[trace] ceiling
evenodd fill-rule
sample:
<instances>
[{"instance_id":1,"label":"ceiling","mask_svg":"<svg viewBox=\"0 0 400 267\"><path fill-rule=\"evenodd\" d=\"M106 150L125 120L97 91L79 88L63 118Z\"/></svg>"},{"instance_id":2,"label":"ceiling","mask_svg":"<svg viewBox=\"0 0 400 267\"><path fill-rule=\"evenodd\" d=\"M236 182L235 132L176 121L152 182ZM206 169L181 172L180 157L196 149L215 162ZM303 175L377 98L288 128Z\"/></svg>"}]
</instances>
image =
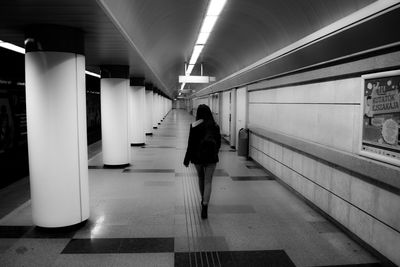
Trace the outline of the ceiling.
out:
<instances>
[{"instance_id":1,"label":"ceiling","mask_svg":"<svg viewBox=\"0 0 400 267\"><path fill-rule=\"evenodd\" d=\"M114 64L130 66L130 74L135 77L145 77L147 82L151 82L170 97L175 97L179 88L178 76L184 74L184 62L189 61L209 0L56 0L1 0L0 5L0 40L6 41L23 46L24 31L29 24L56 24L77 27L85 31L85 49L87 69L99 72L98 66ZM226 5L198 61L203 63L205 75L215 76L218 81L240 70L286 46L376 1L375 0L228 0ZM192 84L190 88L198 90L206 86ZM199 73L199 68L195 68L192 75Z\"/></svg>"}]
</instances>

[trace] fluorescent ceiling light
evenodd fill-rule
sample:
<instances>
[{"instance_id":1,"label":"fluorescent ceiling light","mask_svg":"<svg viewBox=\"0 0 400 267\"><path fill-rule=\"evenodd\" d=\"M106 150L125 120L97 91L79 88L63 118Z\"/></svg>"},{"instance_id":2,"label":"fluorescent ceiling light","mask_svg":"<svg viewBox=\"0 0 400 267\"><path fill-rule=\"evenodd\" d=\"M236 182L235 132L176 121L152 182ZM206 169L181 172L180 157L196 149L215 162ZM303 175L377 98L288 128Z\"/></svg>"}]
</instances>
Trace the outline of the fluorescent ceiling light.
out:
<instances>
[{"instance_id":1,"label":"fluorescent ceiling light","mask_svg":"<svg viewBox=\"0 0 400 267\"><path fill-rule=\"evenodd\" d=\"M199 56L204 46L205 45L195 45L191 58L189 64L189 68L190 66L190 65L194 65L196 63Z\"/></svg>"},{"instance_id":2,"label":"fluorescent ceiling light","mask_svg":"<svg viewBox=\"0 0 400 267\"><path fill-rule=\"evenodd\" d=\"M101 76L100 75L89 71L85 71L86 74L92 76L99 78L101 78Z\"/></svg>"},{"instance_id":3,"label":"fluorescent ceiling light","mask_svg":"<svg viewBox=\"0 0 400 267\"><path fill-rule=\"evenodd\" d=\"M6 49L10 50L23 54L25 54L25 49L16 45L6 42L0 40L0 47L2 47ZM99 78L100 78L100 75L89 71L85 71L86 74Z\"/></svg>"},{"instance_id":4,"label":"fluorescent ceiling light","mask_svg":"<svg viewBox=\"0 0 400 267\"><path fill-rule=\"evenodd\" d=\"M190 76L191 73L209 37L210 33L211 33L216 22L227 1L228 0L210 0L206 15L204 18L197 40L190 59L188 68L185 73L186 76ZM184 88L185 84L184 82L181 87L181 91Z\"/></svg>"},{"instance_id":5,"label":"fluorescent ceiling light","mask_svg":"<svg viewBox=\"0 0 400 267\"><path fill-rule=\"evenodd\" d=\"M25 54L25 49L23 48L10 43L6 42L0 40L0 47L20 53Z\"/></svg>"},{"instance_id":6,"label":"fluorescent ceiling light","mask_svg":"<svg viewBox=\"0 0 400 267\"><path fill-rule=\"evenodd\" d=\"M210 34L209 32L205 33L207 32L201 32L198 37L197 42L196 40L196 45L200 44L204 45L207 41Z\"/></svg>"},{"instance_id":7,"label":"fluorescent ceiling light","mask_svg":"<svg viewBox=\"0 0 400 267\"><path fill-rule=\"evenodd\" d=\"M190 75L194 67L193 63L192 65L189 65L187 71L186 69L186 73L185 73L188 77Z\"/></svg>"},{"instance_id":8,"label":"fluorescent ceiling light","mask_svg":"<svg viewBox=\"0 0 400 267\"><path fill-rule=\"evenodd\" d=\"M221 12L226 2L226 0L211 0L207 11L207 15L218 16Z\"/></svg>"},{"instance_id":9,"label":"fluorescent ceiling light","mask_svg":"<svg viewBox=\"0 0 400 267\"><path fill-rule=\"evenodd\" d=\"M212 30L218 18L218 16L206 16L203 22L200 32L203 33L210 33Z\"/></svg>"}]
</instances>

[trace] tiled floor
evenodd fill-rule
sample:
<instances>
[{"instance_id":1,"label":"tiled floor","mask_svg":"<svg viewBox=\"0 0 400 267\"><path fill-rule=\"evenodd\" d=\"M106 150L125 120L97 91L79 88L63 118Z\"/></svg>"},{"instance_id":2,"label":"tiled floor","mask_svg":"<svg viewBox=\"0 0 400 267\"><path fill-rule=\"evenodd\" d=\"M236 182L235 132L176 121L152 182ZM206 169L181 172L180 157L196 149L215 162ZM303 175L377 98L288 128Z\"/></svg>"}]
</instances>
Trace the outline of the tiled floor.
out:
<instances>
[{"instance_id":1,"label":"tiled floor","mask_svg":"<svg viewBox=\"0 0 400 267\"><path fill-rule=\"evenodd\" d=\"M183 110L172 110L152 136L148 136L144 147L131 147L132 157L131 165L124 169L103 169L102 164L101 147L98 143L89 150L92 155L89 162L91 216L86 224L61 230L51 230L34 227L32 223L30 201L26 199L1 203L4 208L0 222L0 266L191 266L374 266L380 266L375 259L340 231L277 182L273 176L252 162L238 156L227 145L223 145L214 179L208 220L200 220L200 200L194 166L186 168L182 164L186 146L189 124L194 119ZM0 191L0 200L10 195L18 195L18 190L25 191L27 182L21 182L16 186Z\"/></svg>"}]
</instances>

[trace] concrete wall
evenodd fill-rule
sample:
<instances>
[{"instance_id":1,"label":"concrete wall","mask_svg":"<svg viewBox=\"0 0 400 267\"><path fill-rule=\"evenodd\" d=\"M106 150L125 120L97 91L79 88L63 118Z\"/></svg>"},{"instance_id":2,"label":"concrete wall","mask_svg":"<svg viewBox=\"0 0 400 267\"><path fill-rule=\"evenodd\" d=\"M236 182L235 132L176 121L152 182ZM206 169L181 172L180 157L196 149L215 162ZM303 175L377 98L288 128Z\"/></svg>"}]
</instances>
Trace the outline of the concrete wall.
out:
<instances>
[{"instance_id":1,"label":"concrete wall","mask_svg":"<svg viewBox=\"0 0 400 267\"><path fill-rule=\"evenodd\" d=\"M361 97L360 88L361 78L346 79L295 86L291 86L274 89L251 92L249 94L249 123L254 126L261 127L266 127L275 131L321 144L331 147L355 153L358 149L359 114Z\"/></svg>"},{"instance_id":2,"label":"concrete wall","mask_svg":"<svg viewBox=\"0 0 400 267\"><path fill-rule=\"evenodd\" d=\"M221 119L220 128L222 136L229 141L230 139L230 91L226 91L222 93L222 100L220 103L223 105L220 107Z\"/></svg>"},{"instance_id":3,"label":"concrete wall","mask_svg":"<svg viewBox=\"0 0 400 267\"><path fill-rule=\"evenodd\" d=\"M287 145L270 136L253 132L250 136L250 156L285 183L394 263L400 266L400 191L398 187L383 184L371 177L357 174L354 170L346 169L326 160ZM361 73L329 79L324 81L324 73L331 76L334 66L319 72L320 82L303 80L299 83L284 84L285 77L265 82L254 91L249 91L249 126L278 133L284 136L345 154L357 156L360 133ZM370 164L399 173L400 168L365 159ZM302 73L302 77L314 77L316 71ZM389 55L379 57L383 62L391 60Z\"/></svg>"}]
</instances>

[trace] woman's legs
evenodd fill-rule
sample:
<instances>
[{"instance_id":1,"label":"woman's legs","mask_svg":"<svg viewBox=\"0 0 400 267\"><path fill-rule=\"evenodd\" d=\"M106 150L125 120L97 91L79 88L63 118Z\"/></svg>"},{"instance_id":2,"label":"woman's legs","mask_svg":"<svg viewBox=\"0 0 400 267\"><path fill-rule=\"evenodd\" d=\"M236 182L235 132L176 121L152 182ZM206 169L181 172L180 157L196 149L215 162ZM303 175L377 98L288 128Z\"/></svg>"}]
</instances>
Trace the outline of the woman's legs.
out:
<instances>
[{"instance_id":1,"label":"woman's legs","mask_svg":"<svg viewBox=\"0 0 400 267\"><path fill-rule=\"evenodd\" d=\"M195 166L198 176L198 180L200 192L200 194L203 201L204 189L204 180L205 178L204 165L200 164L195 164Z\"/></svg>"},{"instance_id":2,"label":"woman's legs","mask_svg":"<svg viewBox=\"0 0 400 267\"><path fill-rule=\"evenodd\" d=\"M195 167L197 171L198 175L198 179L200 192L203 202L205 205L209 203L211 192L212 178L216 167L216 163L212 164L195 164Z\"/></svg>"},{"instance_id":3,"label":"woman's legs","mask_svg":"<svg viewBox=\"0 0 400 267\"><path fill-rule=\"evenodd\" d=\"M204 189L203 200L203 204L206 205L208 204L210 199L212 187L212 182L213 174L215 170L216 166L215 162L214 164L211 164L203 165L204 167Z\"/></svg>"}]
</instances>

